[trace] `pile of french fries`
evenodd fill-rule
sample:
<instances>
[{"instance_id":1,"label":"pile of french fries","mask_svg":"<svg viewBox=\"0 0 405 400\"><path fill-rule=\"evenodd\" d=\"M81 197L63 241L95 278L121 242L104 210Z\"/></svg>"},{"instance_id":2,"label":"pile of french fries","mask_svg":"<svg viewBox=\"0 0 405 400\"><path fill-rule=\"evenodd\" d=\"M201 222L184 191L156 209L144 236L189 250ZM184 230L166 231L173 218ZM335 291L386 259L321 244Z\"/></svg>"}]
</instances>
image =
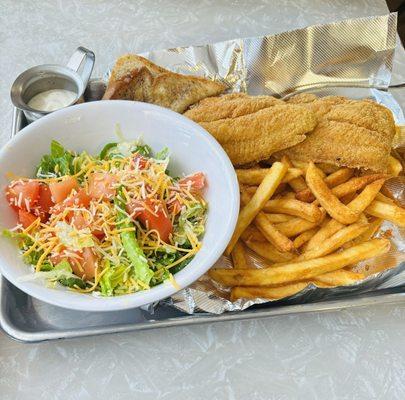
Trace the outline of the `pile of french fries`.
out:
<instances>
[{"instance_id":1,"label":"pile of french fries","mask_svg":"<svg viewBox=\"0 0 405 400\"><path fill-rule=\"evenodd\" d=\"M290 296L300 291L310 283L323 288L354 284L366 277L363 273L355 272L350 268L363 260L378 256L388 252L390 248L390 241L385 238L374 238L384 219L405 228L405 210L387 196L383 186L386 180L399 175L402 170L401 162L391 156L388 174L364 173L353 169L336 167L332 165L296 162L285 157L280 161L274 162L270 168L237 169L241 195L241 209L235 231L225 253L232 258L233 269L210 269L209 276L221 284L231 288L231 300L260 298L274 300ZM246 247L265 260L265 268L256 268L247 261Z\"/></svg>"}]
</instances>

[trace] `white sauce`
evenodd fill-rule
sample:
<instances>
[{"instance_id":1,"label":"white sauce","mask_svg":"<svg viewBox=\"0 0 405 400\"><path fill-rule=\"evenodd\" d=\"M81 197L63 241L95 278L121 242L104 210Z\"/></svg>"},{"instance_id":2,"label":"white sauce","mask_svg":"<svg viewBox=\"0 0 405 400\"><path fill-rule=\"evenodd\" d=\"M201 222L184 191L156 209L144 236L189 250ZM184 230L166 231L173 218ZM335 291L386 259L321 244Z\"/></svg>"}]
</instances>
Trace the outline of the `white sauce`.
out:
<instances>
[{"instance_id":1,"label":"white sauce","mask_svg":"<svg viewBox=\"0 0 405 400\"><path fill-rule=\"evenodd\" d=\"M54 111L62 108L67 106L75 100L78 95L74 92L63 89L52 89L40 93L36 95L28 101L28 106L34 109L41 111Z\"/></svg>"}]
</instances>

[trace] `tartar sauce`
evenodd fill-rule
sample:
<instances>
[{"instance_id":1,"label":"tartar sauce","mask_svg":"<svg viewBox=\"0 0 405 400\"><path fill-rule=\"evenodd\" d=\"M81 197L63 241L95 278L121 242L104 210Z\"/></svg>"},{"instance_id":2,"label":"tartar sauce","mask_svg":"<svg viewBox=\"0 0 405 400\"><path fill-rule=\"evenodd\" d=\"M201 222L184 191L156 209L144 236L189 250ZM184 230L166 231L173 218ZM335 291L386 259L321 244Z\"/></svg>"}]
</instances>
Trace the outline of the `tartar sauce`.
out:
<instances>
[{"instance_id":1,"label":"tartar sauce","mask_svg":"<svg viewBox=\"0 0 405 400\"><path fill-rule=\"evenodd\" d=\"M65 107L71 103L76 99L77 95L76 93L68 90L62 89L52 89L40 93L36 95L28 101L28 106L34 109L41 111L54 111L59 109Z\"/></svg>"}]
</instances>

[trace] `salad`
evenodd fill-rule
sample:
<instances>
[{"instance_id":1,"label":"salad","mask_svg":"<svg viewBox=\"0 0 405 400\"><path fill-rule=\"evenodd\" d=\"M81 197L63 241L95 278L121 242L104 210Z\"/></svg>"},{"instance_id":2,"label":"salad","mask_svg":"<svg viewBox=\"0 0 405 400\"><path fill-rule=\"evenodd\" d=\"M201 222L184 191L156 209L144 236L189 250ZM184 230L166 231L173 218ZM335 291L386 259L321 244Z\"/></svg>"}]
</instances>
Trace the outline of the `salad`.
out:
<instances>
[{"instance_id":1,"label":"salad","mask_svg":"<svg viewBox=\"0 0 405 400\"><path fill-rule=\"evenodd\" d=\"M18 224L12 229L4 231L5 235L14 238L18 244L25 262L34 267L35 273L26 279L45 278L48 285L62 284L76 291L107 296L114 296L146 290L167 280L176 285L173 275L185 267L200 249L206 220L207 206L202 194L206 184L204 174L200 172L184 177L172 177L168 171L169 157L167 148L154 154L150 147L138 141L107 144L98 156L91 156L87 152L77 153L67 150L56 141L52 141L50 153L43 156L38 166L35 178L17 178L12 180L6 190L6 198L11 207L18 215Z\"/></svg>"}]
</instances>

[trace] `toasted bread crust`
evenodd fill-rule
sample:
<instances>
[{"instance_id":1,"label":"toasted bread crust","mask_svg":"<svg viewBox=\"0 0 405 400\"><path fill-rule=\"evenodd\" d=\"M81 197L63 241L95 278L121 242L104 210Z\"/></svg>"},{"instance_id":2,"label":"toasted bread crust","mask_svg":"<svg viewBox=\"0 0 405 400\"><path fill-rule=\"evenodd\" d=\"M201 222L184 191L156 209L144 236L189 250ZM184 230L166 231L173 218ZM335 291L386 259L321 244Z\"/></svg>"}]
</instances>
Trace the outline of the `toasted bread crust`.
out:
<instances>
[{"instance_id":1,"label":"toasted bread crust","mask_svg":"<svg viewBox=\"0 0 405 400\"><path fill-rule=\"evenodd\" d=\"M133 100L147 102L163 106L178 112L183 113L189 106L209 96L215 96L223 92L227 88L224 84L200 77L190 76L174 73L154 64L145 58L136 55L128 54L118 59L112 71L108 86L103 97L104 100L111 99L120 99Z\"/></svg>"}]
</instances>

